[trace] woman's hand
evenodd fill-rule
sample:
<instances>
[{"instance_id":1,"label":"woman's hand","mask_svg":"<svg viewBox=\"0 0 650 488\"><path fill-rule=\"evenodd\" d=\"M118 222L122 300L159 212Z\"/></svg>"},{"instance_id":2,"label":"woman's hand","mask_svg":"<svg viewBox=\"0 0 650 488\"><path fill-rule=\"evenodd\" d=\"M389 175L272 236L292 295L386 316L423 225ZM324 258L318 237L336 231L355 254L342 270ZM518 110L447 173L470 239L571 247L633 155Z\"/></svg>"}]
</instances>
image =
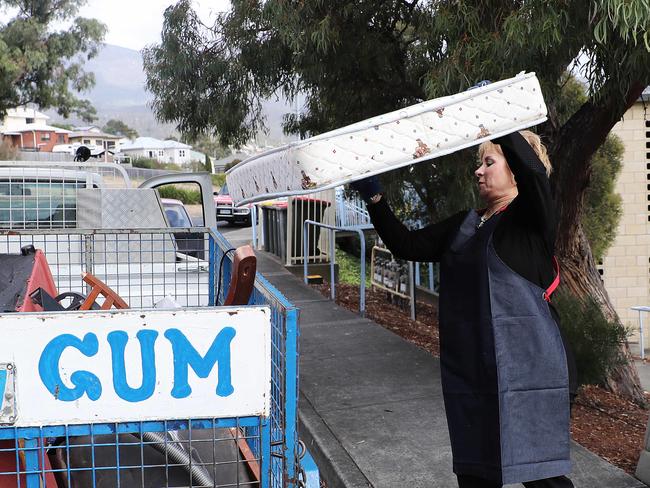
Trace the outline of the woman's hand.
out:
<instances>
[{"instance_id":1,"label":"woman's hand","mask_svg":"<svg viewBox=\"0 0 650 488\"><path fill-rule=\"evenodd\" d=\"M355 181L350 184L350 186L359 193L361 197L364 201L369 202L372 197L383 192L383 189L379 180L377 176L373 176L360 180Z\"/></svg>"}]
</instances>

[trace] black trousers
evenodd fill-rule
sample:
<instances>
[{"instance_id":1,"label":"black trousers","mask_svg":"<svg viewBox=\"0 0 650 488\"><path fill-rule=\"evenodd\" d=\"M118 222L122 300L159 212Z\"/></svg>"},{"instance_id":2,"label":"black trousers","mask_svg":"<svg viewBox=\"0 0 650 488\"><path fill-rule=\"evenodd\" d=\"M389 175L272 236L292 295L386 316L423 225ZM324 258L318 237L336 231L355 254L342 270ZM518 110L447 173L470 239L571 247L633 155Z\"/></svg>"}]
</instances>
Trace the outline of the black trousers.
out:
<instances>
[{"instance_id":1,"label":"black trousers","mask_svg":"<svg viewBox=\"0 0 650 488\"><path fill-rule=\"evenodd\" d=\"M522 484L527 488L574 488L574 486L570 479L564 476L546 479L526 482ZM497 482L471 476L463 475L457 475L459 488L502 488L502 484Z\"/></svg>"}]
</instances>

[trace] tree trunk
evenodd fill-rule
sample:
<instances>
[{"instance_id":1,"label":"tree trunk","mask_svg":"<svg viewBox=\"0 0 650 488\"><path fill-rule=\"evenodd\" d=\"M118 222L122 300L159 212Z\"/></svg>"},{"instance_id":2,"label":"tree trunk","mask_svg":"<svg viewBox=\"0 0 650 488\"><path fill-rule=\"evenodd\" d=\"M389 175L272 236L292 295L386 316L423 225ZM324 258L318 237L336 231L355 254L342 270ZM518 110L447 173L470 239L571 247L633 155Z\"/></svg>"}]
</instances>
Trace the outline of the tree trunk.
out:
<instances>
[{"instance_id":1,"label":"tree trunk","mask_svg":"<svg viewBox=\"0 0 650 488\"><path fill-rule=\"evenodd\" d=\"M563 282L575 296L581 298L591 296L599 303L604 314L610 320L619 320L617 315L598 272L587 240L581 226L584 193L589 183L591 158L616 123L630 106L637 100L646 84L637 81L631 85L624 104L614 98L603 100L597 105L591 102L585 103L560 130L556 136L551 151L551 157L557 170L555 179L556 202L559 213L558 235L556 245L556 249L561 265ZM614 369L606 380L606 387L615 393L619 393L641 405L646 404L636 368L632 360L628 344L623 344L621 352L626 360L624 364Z\"/></svg>"}]
</instances>

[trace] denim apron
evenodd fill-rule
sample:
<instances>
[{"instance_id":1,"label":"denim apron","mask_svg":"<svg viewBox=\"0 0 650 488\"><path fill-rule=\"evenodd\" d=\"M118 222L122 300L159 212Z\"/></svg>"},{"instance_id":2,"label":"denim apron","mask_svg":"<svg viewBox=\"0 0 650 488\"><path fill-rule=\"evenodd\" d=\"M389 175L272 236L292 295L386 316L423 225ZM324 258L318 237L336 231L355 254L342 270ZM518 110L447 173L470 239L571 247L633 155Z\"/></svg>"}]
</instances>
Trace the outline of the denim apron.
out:
<instances>
[{"instance_id":1,"label":"denim apron","mask_svg":"<svg viewBox=\"0 0 650 488\"><path fill-rule=\"evenodd\" d=\"M495 215L477 229L481 217L471 209L441 260L441 279L439 307L440 319L441 377L453 457L453 467L456 474L471 475L507 484L541 479L568 474L571 468L569 454L569 393L566 355L558 327L551 315L545 296L546 291L513 271L497 255L492 243L492 235L503 214Z\"/></svg>"}]
</instances>

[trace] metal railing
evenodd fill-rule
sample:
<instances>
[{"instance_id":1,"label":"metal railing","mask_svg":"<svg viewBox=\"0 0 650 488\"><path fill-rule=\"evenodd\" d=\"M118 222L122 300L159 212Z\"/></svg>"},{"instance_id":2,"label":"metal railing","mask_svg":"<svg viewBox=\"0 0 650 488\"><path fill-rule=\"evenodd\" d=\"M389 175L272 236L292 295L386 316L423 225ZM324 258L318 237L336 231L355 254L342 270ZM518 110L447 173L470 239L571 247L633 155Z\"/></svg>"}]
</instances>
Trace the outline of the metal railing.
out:
<instances>
[{"instance_id":1,"label":"metal railing","mask_svg":"<svg viewBox=\"0 0 650 488\"><path fill-rule=\"evenodd\" d=\"M297 427L298 369L298 310L258 273L249 305L267 305L271 313L271 392L269 417L193 418L141 422L102 422L101 418L89 418L83 425L59 425L0 428L0 456L13 461L13 468L0 463L0 485L7 481L21 487L108 486L143 487L158 486L256 486L277 488L294 485L299 471ZM44 251L57 291L89 292L81 277L82 270L93 273L119 294L133 308L149 308L165 297L171 298L184 308L221 304L228 290L232 264L228 241L215 230L207 228L163 229L98 230L68 229L0 231L0 253L15 253L27 244ZM0 314L7 321L12 315Z\"/></svg>"},{"instance_id":2,"label":"metal railing","mask_svg":"<svg viewBox=\"0 0 650 488\"><path fill-rule=\"evenodd\" d=\"M635 306L630 309L638 312L639 322L639 341L640 357L643 361L645 359L644 336L644 321L643 314L650 312L650 307L646 306Z\"/></svg>"},{"instance_id":3,"label":"metal railing","mask_svg":"<svg viewBox=\"0 0 650 488\"><path fill-rule=\"evenodd\" d=\"M365 258L366 250L364 233L362 229L347 228L328 225L323 223L310 220L305 220L303 224L303 237L304 255L308 255L309 241L309 237L308 226L320 227L330 231L329 246L329 254L331 258L329 263L330 267L330 298L335 301L335 290L336 286L335 273L335 244L337 231L356 232L360 238L360 282L359 305L359 312L361 316L365 316L365 295L366 267ZM303 260L303 278L305 283L308 284L308 260Z\"/></svg>"},{"instance_id":4,"label":"metal railing","mask_svg":"<svg viewBox=\"0 0 650 488\"><path fill-rule=\"evenodd\" d=\"M33 178L33 173L38 172L39 180L44 180L49 179L53 181L79 179L80 176L75 176L75 172L77 172L90 182L92 188L92 178L96 175L100 176L99 180L103 186L117 188L131 188L132 184L126 169L122 165L111 162L75 162L65 161L61 162L55 161L47 163L29 160L31 161L0 161L0 167L7 168L13 168L16 173L13 177Z\"/></svg>"},{"instance_id":5,"label":"metal railing","mask_svg":"<svg viewBox=\"0 0 650 488\"><path fill-rule=\"evenodd\" d=\"M336 226L341 227L360 227L369 228L373 227L365 202L360 197L349 195L346 196L343 187L336 187Z\"/></svg>"},{"instance_id":6,"label":"metal railing","mask_svg":"<svg viewBox=\"0 0 650 488\"><path fill-rule=\"evenodd\" d=\"M424 290L433 295L438 297L439 291L439 263L423 263L415 262L415 284L417 288Z\"/></svg>"},{"instance_id":7,"label":"metal railing","mask_svg":"<svg viewBox=\"0 0 650 488\"><path fill-rule=\"evenodd\" d=\"M127 173L132 179L140 181L148 179L157 176L178 173L181 171L171 170L165 170L144 168L134 167L127 164L122 165Z\"/></svg>"}]
</instances>

